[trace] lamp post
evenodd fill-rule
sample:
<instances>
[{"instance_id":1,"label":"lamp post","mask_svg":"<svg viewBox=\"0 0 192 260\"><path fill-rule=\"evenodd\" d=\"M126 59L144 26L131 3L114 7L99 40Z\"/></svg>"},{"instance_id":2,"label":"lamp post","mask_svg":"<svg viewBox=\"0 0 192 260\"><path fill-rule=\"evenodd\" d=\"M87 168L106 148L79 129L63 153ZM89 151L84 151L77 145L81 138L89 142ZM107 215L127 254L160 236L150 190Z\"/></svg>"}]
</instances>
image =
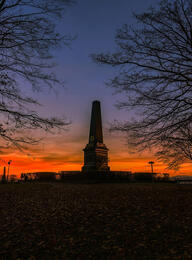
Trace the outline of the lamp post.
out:
<instances>
[{"instance_id":1,"label":"lamp post","mask_svg":"<svg viewBox=\"0 0 192 260\"><path fill-rule=\"evenodd\" d=\"M10 165L12 161L12 160L9 160L8 163L8 167L7 180L8 182L9 174Z\"/></svg>"},{"instance_id":2,"label":"lamp post","mask_svg":"<svg viewBox=\"0 0 192 260\"><path fill-rule=\"evenodd\" d=\"M151 171L153 175L153 166L154 162L152 161L147 162L151 165Z\"/></svg>"},{"instance_id":3,"label":"lamp post","mask_svg":"<svg viewBox=\"0 0 192 260\"><path fill-rule=\"evenodd\" d=\"M153 170L153 166L154 162L152 161L147 162L151 165L152 178L152 182L154 182Z\"/></svg>"}]
</instances>

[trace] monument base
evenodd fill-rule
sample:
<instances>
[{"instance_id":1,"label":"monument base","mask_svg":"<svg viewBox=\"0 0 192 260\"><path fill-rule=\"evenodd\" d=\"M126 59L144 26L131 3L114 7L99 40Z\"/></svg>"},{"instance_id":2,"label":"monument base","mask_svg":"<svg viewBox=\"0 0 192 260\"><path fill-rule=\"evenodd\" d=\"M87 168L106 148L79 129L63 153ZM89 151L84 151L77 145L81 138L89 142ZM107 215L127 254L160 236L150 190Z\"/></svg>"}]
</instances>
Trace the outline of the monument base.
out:
<instances>
[{"instance_id":1,"label":"monument base","mask_svg":"<svg viewBox=\"0 0 192 260\"><path fill-rule=\"evenodd\" d=\"M99 169L99 170L95 168L97 167L94 166L83 166L82 168L82 172L90 173L88 172L93 173L101 173L110 172L110 167L105 168L103 169Z\"/></svg>"},{"instance_id":2,"label":"monument base","mask_svg":"<svg viewBox=\"0 0 192 260\"><path fill-rule=\"evenodd\" d=\"M84 165L82 168L82 172L89 172L93 173L102 172L109 172L110 170L110 168L108 166L108 150L104 144L102 143L98 143L94 144L87 144L84 150Z\"/></svg>"}]
</instances>

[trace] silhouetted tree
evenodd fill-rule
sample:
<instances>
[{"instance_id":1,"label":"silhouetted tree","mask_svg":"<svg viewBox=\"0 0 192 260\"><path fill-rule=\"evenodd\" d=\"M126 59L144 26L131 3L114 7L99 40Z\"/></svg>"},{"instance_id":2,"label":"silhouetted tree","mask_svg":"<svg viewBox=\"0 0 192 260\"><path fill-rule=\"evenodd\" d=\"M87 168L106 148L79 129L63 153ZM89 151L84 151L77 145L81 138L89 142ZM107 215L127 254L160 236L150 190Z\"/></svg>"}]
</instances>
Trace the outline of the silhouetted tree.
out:
<instances>
[{"instance_id":1,"label":"silhouetted tree","mask_svg":"<svg viewBox=\"0 0 192 260\"><path fill-rule=\"evenodd\" d=\"M138 113L134 120L123 123L116 121L111 129L122 131L128 133L129 143L142 150L148 147L155 147L155 149L160 149L161 152L156 154L162 159L169 163L170 168L180 165L185 159L191 159L186 148L189 144L191 150L191 136L184 132L186 126L191 133L192 111L192 0L162 0L156 8L151 8L147 11L141 14L133 14L137 22L136 27L125 25L117 31L116 37L117 51L112 53L93 55L93 58L96 62L113 66L119 66L120 72L107 83L118 92L125 92L125 99L118 103L118 107L124 109L132 109Z\"/></svg>"},{"instance_id":2,"label":"silhouetted tree","mask_svg":"<svg viewBox=\"0 0 192 260\"><path fill-rule=\"evenodd\" d=\"M71 37L66 35L62 36L56 30L56 24L57 18L61 18L65 7L73 2L73 0L0 0L0 116L1 120L0 127L0 135L6 142L11 143L19 147L23 143L34 143L35 139L23 135L24 130L41 128L39 129L49 130L54 127L62 127L68 124L65 120L56 118L43 118L38 113L31 110L31 106L35 105L39 105L37 101L25 95L27 91L27 86L31 86L33 90L39 90L41 85L52 87L52 86L63 84L50 70L54 65L51 59L51 49L57 47L63 42L66 46L71 42Z\"/></svg>"},{"instance_id":3,"label":"silhouetted tree","mask_svg":"<svg viewBox=\"0 0 192 260\"><path fill-rule=\"evenodd\" d=\"M191 125L186 125L184 124L174 135L170 136L162 136L161 147L160 151L157 152L157 156L162 160L168 164L168 168L173 168L177 170L179 169L179 166L187 160L192 160L192 129Z\"/></svg>"}]
</instances>

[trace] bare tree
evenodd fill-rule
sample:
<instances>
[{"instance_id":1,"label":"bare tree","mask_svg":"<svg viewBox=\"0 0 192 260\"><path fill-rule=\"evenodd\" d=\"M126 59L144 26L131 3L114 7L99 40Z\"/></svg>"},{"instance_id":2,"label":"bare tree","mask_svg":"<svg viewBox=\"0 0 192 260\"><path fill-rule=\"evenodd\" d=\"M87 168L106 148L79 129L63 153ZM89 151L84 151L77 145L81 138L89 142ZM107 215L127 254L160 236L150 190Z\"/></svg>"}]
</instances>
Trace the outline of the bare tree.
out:
<instances>
[{"instance_id":1,"label":"bare tree","mask_svg":"<svg viewBox=\"0 0 192 260\"><path fill-rule=\"evenodd\" d=\"M186 125L184 124L174 135L170 136L162 136L161 145L160 150L156 153L160 160L164 161L168 164L168 168L178 170L180 165L186 161L187 160L191 161L192 159L192 129L191 125Z\"/></svg>"},{"instance_id":2,"label":"bare tree","mask_svg":"<svg viewBox=\"0 0 192 260\"><path fill-rule=\"evenodd\" d=\"M120 67L120 72L107 83L117 91L125 93L125 99L118 103L118 107L125 109L132 109L138 113L134 120L123 123L118 122L114 124L113 129L127 132L131 143L142 149L149 147L154 147L161 150L160 158L169 161L169 166L175 166L180 164L186 159L191 159L186 153L186 144L190 140L188 133L185 133L185 126L191 133L192 111L192 0L162 0L156 8L150 8L147 12L140 14L133 14L137 22L136 26L123 25L117 32L116 37L117 51L112 53L93 55L93 58L96 62ZM183 152L178 158L174 153L174 148L179 146ZM169 145L166 147L167 141Z\"/></svg>"},{"instance_id":3,"label":"bare tree","mask_svg":"<svg viewBox=\"0 0 192 260\"><path fill-rule=\"evenodd\" d=\"M33 143L37 141L24 135L25 130L34 129L40 129L49 130L55 127L61 127L65 126L69 123L63 119L53 118L43 118L36 112L31 110L33 105L39 105L37 101L25 95L27 91L27 86L31 86L33 90L39 90L42 84L50 87L63 84L50 70L54 66L52 59L51 50L63 44L68 45L72 38L68 35L60 35L56 30L56 22L63 14L64 9L67 5L72 4L73 0L0 0L0 90L0 136L8 144L12 143L18 147L23 143Z\"/></svg>"}]
</instances>

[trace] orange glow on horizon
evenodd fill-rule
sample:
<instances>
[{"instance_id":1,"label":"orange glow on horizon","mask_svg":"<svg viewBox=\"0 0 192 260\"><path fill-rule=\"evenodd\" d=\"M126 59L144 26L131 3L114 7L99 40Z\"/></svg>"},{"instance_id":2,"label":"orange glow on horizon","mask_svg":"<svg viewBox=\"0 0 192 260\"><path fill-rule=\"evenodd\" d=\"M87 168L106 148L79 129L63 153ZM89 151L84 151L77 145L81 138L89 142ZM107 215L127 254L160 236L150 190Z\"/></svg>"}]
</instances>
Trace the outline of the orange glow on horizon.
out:
<instances>
[{"instance_id":1,"label":"orange glow on horizon","mask_svg":"<svg viewBox=\"0 0 192 260\"><path fill-rule=\"evenodd\" d=\"M12 161L9 172L10 175L15 174L19 178L21 173L33 172L44 171L57 172L62 171L81 171L81 167L83 166L83 156L79 157L77 162L77 158L71 158L71 161L65 161L54 159L56 160L47 161L42 158L31 158L27 156L20 156L19 153L11 157L3 156L1 157L0 170L0 175L2 175L4 166L8 166L7 162L11 159ZM151 170L149 163L148 165L149 159L147 158L131 158L127 161L118 159L118 160L111 158L109 164L111 171L123 171L140 172L138 171L146 172L150 172ZM192 165L189 163L185 163L178 172L171 171L169 170L165 170L166 166L158 162L154 159L155 162L154 167L154 172L161 173L168 173L172 176L182 174L188 175L192 175Z\"/></svg>"},{"instance_id":2,"label":"orange glow on horizon","mask_svg":"<svg viewBox=\"0 0 192 260\"><path fill-rule=\"evenodd\" d=\"M15 174L19 178L21 173L44 171L56 172L63 171L81 171L84 159L83 151L82 151L86 144L88 139L86 135L82 136L80 135L88 130L82 131L76 129L65 133L61 135L50 136L36 146L31 146L26 153L22 153L19 151L11 149L10 150L2 151L0 158L0 175L3 175L3 167L8 165L8 161L12 160L9 173L10 175ZM172 176L181 174L192 175L192 163L184 163L178 172L171 171L166 170L166 166L159 162L147 152L143 152L142 154L129 154L129 150L125 143L125 139L122 139L118 136L105 135L104 142L109 150L109 166L112 171L150 172L151 170L150 166L147 162L154 161L154 172L161 173L168 173Z\"/></svg>"}]
</instances>

